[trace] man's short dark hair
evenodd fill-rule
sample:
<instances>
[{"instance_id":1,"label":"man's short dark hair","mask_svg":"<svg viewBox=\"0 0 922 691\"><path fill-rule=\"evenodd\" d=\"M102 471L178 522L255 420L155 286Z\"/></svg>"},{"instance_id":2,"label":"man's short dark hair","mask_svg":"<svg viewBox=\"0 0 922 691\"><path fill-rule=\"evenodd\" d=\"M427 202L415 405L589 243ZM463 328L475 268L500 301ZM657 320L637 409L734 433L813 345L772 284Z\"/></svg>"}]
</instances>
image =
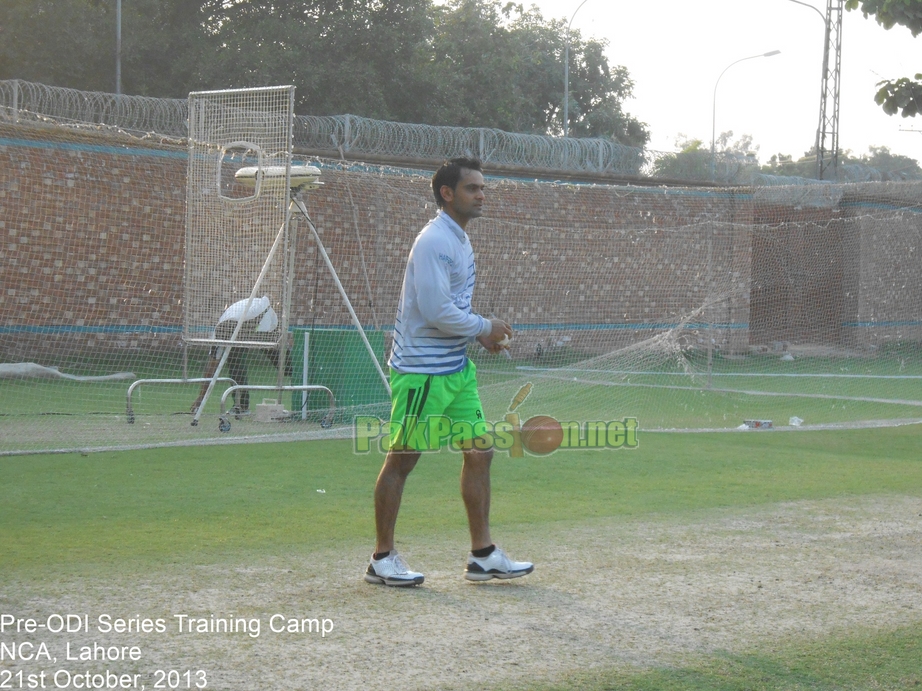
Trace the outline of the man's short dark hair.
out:
<instances>
[{"instance_id":1,"label":"man's short dark hair","mask_svg":"<svg viewBox=\"0 0 922 691\"><path fill-rule=\"evenodd\" d=\"M445 202L440 191L442 187L446 185L455 190L460 180L463 169L474 170L482 173L482 164L477 158L458 157L445 161L435 173L432 179L432 187L435 200L439 208L444 208Z\"/></svg>"}]
</instances>

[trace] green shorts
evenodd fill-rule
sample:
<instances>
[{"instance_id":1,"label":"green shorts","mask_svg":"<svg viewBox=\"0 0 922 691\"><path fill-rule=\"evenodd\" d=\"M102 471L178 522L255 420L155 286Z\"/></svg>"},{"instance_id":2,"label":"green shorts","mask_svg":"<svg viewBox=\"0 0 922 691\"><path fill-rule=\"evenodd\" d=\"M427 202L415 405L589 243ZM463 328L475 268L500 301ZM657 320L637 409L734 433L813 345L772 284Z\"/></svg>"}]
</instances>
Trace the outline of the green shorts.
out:
<instances>
[{"instance_id":1,"label":"green shorts","mask_svg":"<svg viewBox=\"0 0 922 691\"><path fill-rule=\"evenodd\" d=\"M482 440L488 429L484 419L482 404L478 394L475 365L469 360L460 372L446 375L408 374L390 371L390 383L392 394L392 408L388 448L394 450L436 451L449 443L459 449L488 448Z\"/></svg>"}]
</instances>

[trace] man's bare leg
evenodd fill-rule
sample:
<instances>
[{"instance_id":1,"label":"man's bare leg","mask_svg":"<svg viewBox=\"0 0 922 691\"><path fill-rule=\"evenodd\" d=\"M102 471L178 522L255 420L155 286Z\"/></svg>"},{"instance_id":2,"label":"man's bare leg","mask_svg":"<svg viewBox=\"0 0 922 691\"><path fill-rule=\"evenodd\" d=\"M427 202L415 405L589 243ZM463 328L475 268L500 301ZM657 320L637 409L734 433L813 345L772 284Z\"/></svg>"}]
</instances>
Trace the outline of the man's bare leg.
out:
<instances>
[{"instance_id":1,"label":"man's bare leg","mask_svg":"<svg viewBox=\"0 0 922 691\"><path fill-rule=\"evenodd\" d=\"M461 490L468 516L472 547L464 575L466 579L473 581L486 581L494 578L503 579L517 578L532 572L535 566L530 562L518 562L510 559L504 551L493 544L490 533L489 518L491 488L490 481L490 470L493 453L491 449L486 451L474 450L465 452L461 476Z\"/></svg>"},{"instance_id":2,"label":"man's bare leg","mask_svg":"<svg viewBox=\"0 0 922 691\"><path fill-rule=\"evenodd\" d=\"M464 451L460 485L462 497L467 511L471 540L472 550L479 550L492 545L489 524L490 498L491 498L490 470L493 453L492 449L488 450L475 450Z\"/></svg>"},{"instance_id":3,"label":"man's bare leg","mask_svg":"<svg viewBox=\"0 0 922 691\"><path fill-rule=\"evenodd\" d=\"M406 479L415 466L421 454L415 451L389 451L376 482L374 493L376 532L376 553L388 552L394 548L394 532Z\"/></svg>"}]
</instances>

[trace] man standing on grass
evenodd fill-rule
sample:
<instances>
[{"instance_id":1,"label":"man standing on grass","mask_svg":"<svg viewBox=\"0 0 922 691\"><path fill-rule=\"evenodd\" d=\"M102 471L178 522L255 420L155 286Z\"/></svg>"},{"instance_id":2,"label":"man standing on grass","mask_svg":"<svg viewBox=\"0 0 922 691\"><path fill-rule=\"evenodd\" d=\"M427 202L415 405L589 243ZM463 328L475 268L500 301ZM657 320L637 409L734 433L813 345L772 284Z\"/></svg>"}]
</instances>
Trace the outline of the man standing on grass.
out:
<instances>
[{"instance_id":1,"label":"man standing on grass","mask_svg":"<svg viewBox=\"0 0 922 691\"><path fill-rule=\"evenodd\" d=\"M394 549L394 532L405 482L428 444L414 429L425 427L429 416L443 416L474 434L474 424L485 421L477 388L475 365L466 356L467 345L475 339L494 355L502 349L500 342L513 334L510 325L499 319L489 319L472 313L471 304L476 274L474 254L465 230L469 221L482 215L485 184L479 160L458 158L445 162L432 177L433 194L440 211L418 235L410 251L396 318L393 347L389 361L392 398L391 423L400 423L405 433L393 439L375 487L376 548L364 577L367 582L395 586L411 586L423 583L424 574L411 571ZM533 572L533 563L514 561L492 543L489 526L490 490L490 467L493 451L489 444L479 444L462 435L452 438L464 448L461 475L461 492L467 513L472 544L464 577L474 581L514 578Z\"/></svg>"}]
</instances>

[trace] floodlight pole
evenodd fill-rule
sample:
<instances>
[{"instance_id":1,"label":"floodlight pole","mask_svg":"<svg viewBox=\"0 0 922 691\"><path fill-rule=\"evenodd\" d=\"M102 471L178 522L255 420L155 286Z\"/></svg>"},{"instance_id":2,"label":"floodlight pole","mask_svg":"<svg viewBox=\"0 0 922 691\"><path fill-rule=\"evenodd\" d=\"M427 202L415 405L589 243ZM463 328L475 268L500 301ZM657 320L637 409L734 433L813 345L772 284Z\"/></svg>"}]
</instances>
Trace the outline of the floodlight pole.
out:
<instances>
[{"instance_id":1,"label":"floodlight pole","mask_svg":"<svg viewBox=\"0 0 922 691\"><path fill-rule=\"evenodd\" d=\"M740 62L763 57L769 57L780 54L780 50L774 50L761 54L753 55L739 59L733 62L724 69L719 76L715 84L713 95L712 112L712 136L710 158L710 177L713 182L715 179L715 166L716 120L716 100L717 90L720 80L729 69Z\"/></svg>"},{"instance_id":2,"label":"floodlight pole","mask_svg":"<svg viewBox=\"0 0 922 691\"><path fill-rule=\"evenodd\" d=\"M817 157L817 177L822 181L827 172L832 169L832 179L838 178L840 80L841 76L841 55L843 0L827 0L827 14L825 19L824 50L820 110L816 149ZM829 137L829 150L825 143Z\"/></svg>"},{"instance_id":3,"label":"floodlight pole","mask_svg":"<svg viewBox=\"0 0 922 691\"><path fill-rule=\"evenodd\" d=\"M564 88L563 111L563 136L568 137L569 86L569 61L570 35L571 27L576 15L581 7L589 0L583 0L573 13L567 26L565 46L564 73Z\"/></svg>"},{"instance_id":4,"label":"floodlight pole","mask_svg":"<svg viewBox=\"0 0 922 691\"><path fill-rule=\"evenodd\" d=\"M800 0L788 0L811 9L819 15L824 25L824 49L822 65L820 111L814 149L816 158L816 178L822 180L827 167L824 147L827 134L831 128L833 147L830 165L833 169L833 177L837 177L838 153L839 72L841 40L841 1L836 9L833 4L834 0L827 2L827 16L814 6ZM829 68L831 43L835 43L835 69L831 74ZM835 35L830 21L837 8L838 12ZM833 97L832 117L827 117L830 91ZM829 87L830 75L834 86Z\"/></svg>"}]
</instances>

